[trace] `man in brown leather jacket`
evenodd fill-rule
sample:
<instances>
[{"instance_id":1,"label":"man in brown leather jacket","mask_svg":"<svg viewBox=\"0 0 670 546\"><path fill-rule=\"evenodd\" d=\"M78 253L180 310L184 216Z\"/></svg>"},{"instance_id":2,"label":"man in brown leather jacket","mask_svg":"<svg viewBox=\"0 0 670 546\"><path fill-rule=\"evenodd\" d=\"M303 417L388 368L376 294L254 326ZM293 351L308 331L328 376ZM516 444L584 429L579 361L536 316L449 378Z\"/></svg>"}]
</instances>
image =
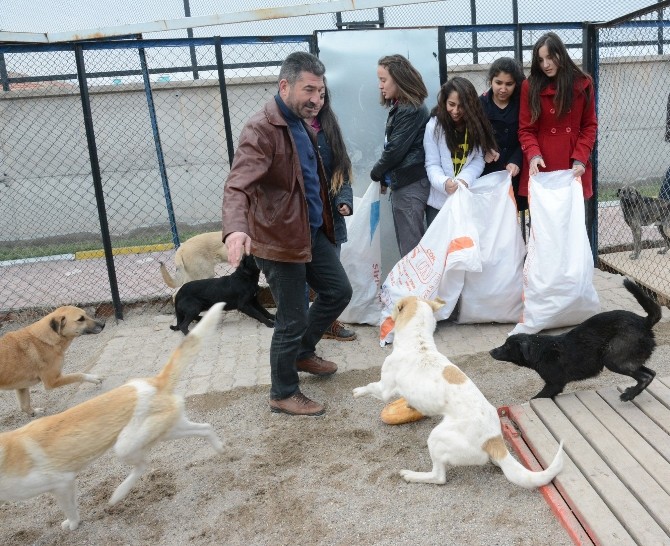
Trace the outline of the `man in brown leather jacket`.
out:
<instances>
[{"instance_id":1,"label":"man in brown leather jacket","mask_svg":"<svg viewBox=\"0 0 670 546\"><path fill-rule=\"evenodd\" d=\"M332 213L325 174L317 151L315 137L303 120L314 116L321 105L325 91L323 62L305 51L289 54L280 68L278 94L245 124L240 136L238 148L224 188L223 207L223 238L228 250L229 262L236 268L244 254L253 254L270 287L277 309L270 351L271 377L270 407L272 411L296 415L321 415L326 411L323 405L309 399L300 391L298 371L324 376L334 374L338 366L315 355L315 347L325 331L347 306L352 294L351 286L336 253ZM317 293L313 303L307 310L305 290L306 282Z\"/></svg>"}]
</instances>

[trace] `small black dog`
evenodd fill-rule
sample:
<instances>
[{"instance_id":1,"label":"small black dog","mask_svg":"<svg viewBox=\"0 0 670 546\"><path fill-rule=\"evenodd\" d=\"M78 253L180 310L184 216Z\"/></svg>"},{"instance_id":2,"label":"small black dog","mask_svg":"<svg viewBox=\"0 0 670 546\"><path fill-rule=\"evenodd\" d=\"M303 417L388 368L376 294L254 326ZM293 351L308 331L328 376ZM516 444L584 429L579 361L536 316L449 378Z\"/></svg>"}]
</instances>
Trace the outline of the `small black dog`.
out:
<instances>
[{"instance_id":1,"label":"small black dog","mask_svg":"<svg viewBox=\"0 0 670 546\"><path fill-rule=\"evenodd\" d=\"M665 254L670 248L670 202L656 198L642 196L638 190L630 186L625 186L617 191L625 221L632 231L633 239L633 251L629 256L633 261L639 257L642 247L642 226L656 225L665 243L665 248L658 251L659 254Z\"/></svg>"},{"instance_id":2,"label":"small black dog","mask_svg":"<svg viewBox=\"0 0 670 546\"><path fill-rule=\"evenodd\" d=\"M645 318L626 310L616 310L596 314L571 330L561 335L516 334L509 337L503 345L490 351L490 355L497 360L506 361L535 370L545 382L545 387L533 398L552 398L562 392L567 383L596 376L605 367L614 372L629 376L637 380L637 384L626 389L619 397L624 401L631 400L646 388L655 376L655 372L644 365L652 353L656 345L652 328L661 318L661 307L630 279L624 279L624 285L649 315Z\"/></svg>"},{"instance_id":3,"label":"small black dog","mask_svg":"<svg viewBox=\"0 0 670 546\"><path fill-rule=\"evenodd\" d=\"M252 256L244 256L238 267L231 275L215 278L190 281L181 286L175 296L175 309L177 320L176 326L169 326L173 330L181 330L184 335L188 335L188 329L192 321L198 321L200 313L207 310L214 304L218 302L225 302L224 310L238 310L270 327L274 327L274 316L265 309L258 301L257 296L260 289L258 284L260 272Z\"/></svg>"}]
</instances>

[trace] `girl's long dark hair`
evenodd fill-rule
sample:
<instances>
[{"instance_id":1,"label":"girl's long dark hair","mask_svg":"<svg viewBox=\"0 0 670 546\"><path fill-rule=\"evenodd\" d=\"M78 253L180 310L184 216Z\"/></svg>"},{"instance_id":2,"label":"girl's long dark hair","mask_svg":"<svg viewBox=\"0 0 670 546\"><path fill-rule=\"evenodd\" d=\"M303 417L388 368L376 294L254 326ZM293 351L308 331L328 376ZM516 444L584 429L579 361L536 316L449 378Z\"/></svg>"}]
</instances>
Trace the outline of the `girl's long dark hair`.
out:
<instances>
[{"instance_id":1,"label":"girl's long dark hair","mask_svg":"<svg viewBox=\"0 0 670 546\"><path fill-rule=\"evenodd\" d=\"M424 101L428 96L428 92L421 75L417 69L412 65L408 59L398 54L381 57L378 62L378 66L382 66L386 69L396 85L398 90L398 102L402 104L410 104L417 107L422 105ZM384 106L388 107L392 105L394 101L387 99L386 100L380 92L380 103Z\"/></svg>"},{"instance_id":2,"label":"girl's long dark hair","mask_svg":"<svg viewBox=\"0 0 670 546\"><path fill-rule=\"evenodd\" d=\"M350 158L348 154L337 118L331 107L328 88L326 86L323 105L317 116L322 130L331 149L332 155L332 172L330 190L332 195L336 195L339 191L344 183L351 180L352 166Z\"/></svg>"},{"instance_id":3,"label":"girl's long dark hair","mask_svg":"<svg viewBox=\"0 0 670 546\"><path fill-rule=\"evenodd\" d=\"M441 133L445 135L447 144L450 150L455 150L458 144L457 128L446 108L446 100L452 92L457 92L463 111L463 118L468 136L468 142L472 145L471 149L478 148L484 153L490 150L497 150L497 146L489 120L486 116L474 86L467 78L455 76L442 85L438 94L437 104L430 113L438 119L435 128L435 137L439 140Z\"/></svg>"},{"instance_id":4,"label":"girl's long dark hair","mask_svg":"<svg viewBox=\"0 0 670 546\"><path fill-rule=\"evenodd\" d=\"M499 57L490 66L487 76L487 82L489 86L491 86L492 80L502 72L510 75L516 83L512 97L513 101L520 94L521 84L526 78L522 67L516 59L508 57Z\"/></svg>"},{"instance_id":5,"label":"girl's long dark hair","mask_svg":"<svg viewBox=\"0 0 670 546\"><path fill-rule=\"evenodd\" d=\"M568 112L572 105L573 87L578 79L585 78L590 82L584 91L588 102L593 98L591 95L592 77L580 69L569 56L566 47L558 35L553 32L548 32L540 37L535 44L533 49L530 74L528 79L529 83L529 98L531 113L531 123L535 122L540 116L540 92L552 82L541 69L539 58L539 50L543 45L547 47L549 57L557 64L557 71L554 81L556 88L556 94L554 100L555 109L558 117Z\"/></svg>"}]
</instances>

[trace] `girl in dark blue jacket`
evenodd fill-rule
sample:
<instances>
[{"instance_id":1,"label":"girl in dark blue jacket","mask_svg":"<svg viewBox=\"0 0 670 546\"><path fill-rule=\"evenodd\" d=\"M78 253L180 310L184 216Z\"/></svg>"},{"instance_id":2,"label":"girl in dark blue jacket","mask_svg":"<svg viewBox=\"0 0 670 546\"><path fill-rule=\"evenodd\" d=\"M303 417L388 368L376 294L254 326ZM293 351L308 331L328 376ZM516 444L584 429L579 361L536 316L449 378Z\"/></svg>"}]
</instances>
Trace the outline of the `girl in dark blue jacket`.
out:
<instances>
[{"instance_id":1,"label":"girl in dark blue jacket","mask_svg":"<svg viewBox=\"0 0 670 546\"><path fill-rule=\"evenodd\" d=\"M523 156L518 137L520 88L525 76L521 67L514 58L503 57L496 60L490 67L487 79L491 88L480 97L485 113L491 123L498 148L498 152L488 152L485 157L486 164L482 175L501 170L507 170L512 176L512 181L518 210L528 209L527 198L518 194L519 182Z\"/></svg>"}]
</instances>

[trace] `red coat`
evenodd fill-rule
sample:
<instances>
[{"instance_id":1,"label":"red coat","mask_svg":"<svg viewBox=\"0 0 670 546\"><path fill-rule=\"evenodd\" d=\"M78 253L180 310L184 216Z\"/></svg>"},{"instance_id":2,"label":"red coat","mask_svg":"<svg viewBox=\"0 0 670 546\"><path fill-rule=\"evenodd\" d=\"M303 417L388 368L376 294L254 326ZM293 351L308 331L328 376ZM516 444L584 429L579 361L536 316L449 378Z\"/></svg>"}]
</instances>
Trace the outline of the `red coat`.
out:
<instances>
[{"instance_id":1,"label":"red coat","mask_svg":"<svg viewBox=\"0 0 670 546\"><path fill-rule=\"evenodd\" d=\"M519 190L519 195L528 195L528 171L530 159L538 154L542 156L546 166L542 171L549 171L571 169L573 161L577 160L585 164L585 173L581 176L584 198L593 196L592 181L592 167L590 156L596 140L597 124L594 89L592 83L584 77L575 82L571 109L559 119L555 113L554 98L556 91L554 86L550 85L540 92L540 117L531 125L531 113L529 99L529 81L524 79L521 86L519 124L519 139L523 153L523 162ZM587 102L585 91L588 87L590 100Z\"/></svg>"}]
</instances>

